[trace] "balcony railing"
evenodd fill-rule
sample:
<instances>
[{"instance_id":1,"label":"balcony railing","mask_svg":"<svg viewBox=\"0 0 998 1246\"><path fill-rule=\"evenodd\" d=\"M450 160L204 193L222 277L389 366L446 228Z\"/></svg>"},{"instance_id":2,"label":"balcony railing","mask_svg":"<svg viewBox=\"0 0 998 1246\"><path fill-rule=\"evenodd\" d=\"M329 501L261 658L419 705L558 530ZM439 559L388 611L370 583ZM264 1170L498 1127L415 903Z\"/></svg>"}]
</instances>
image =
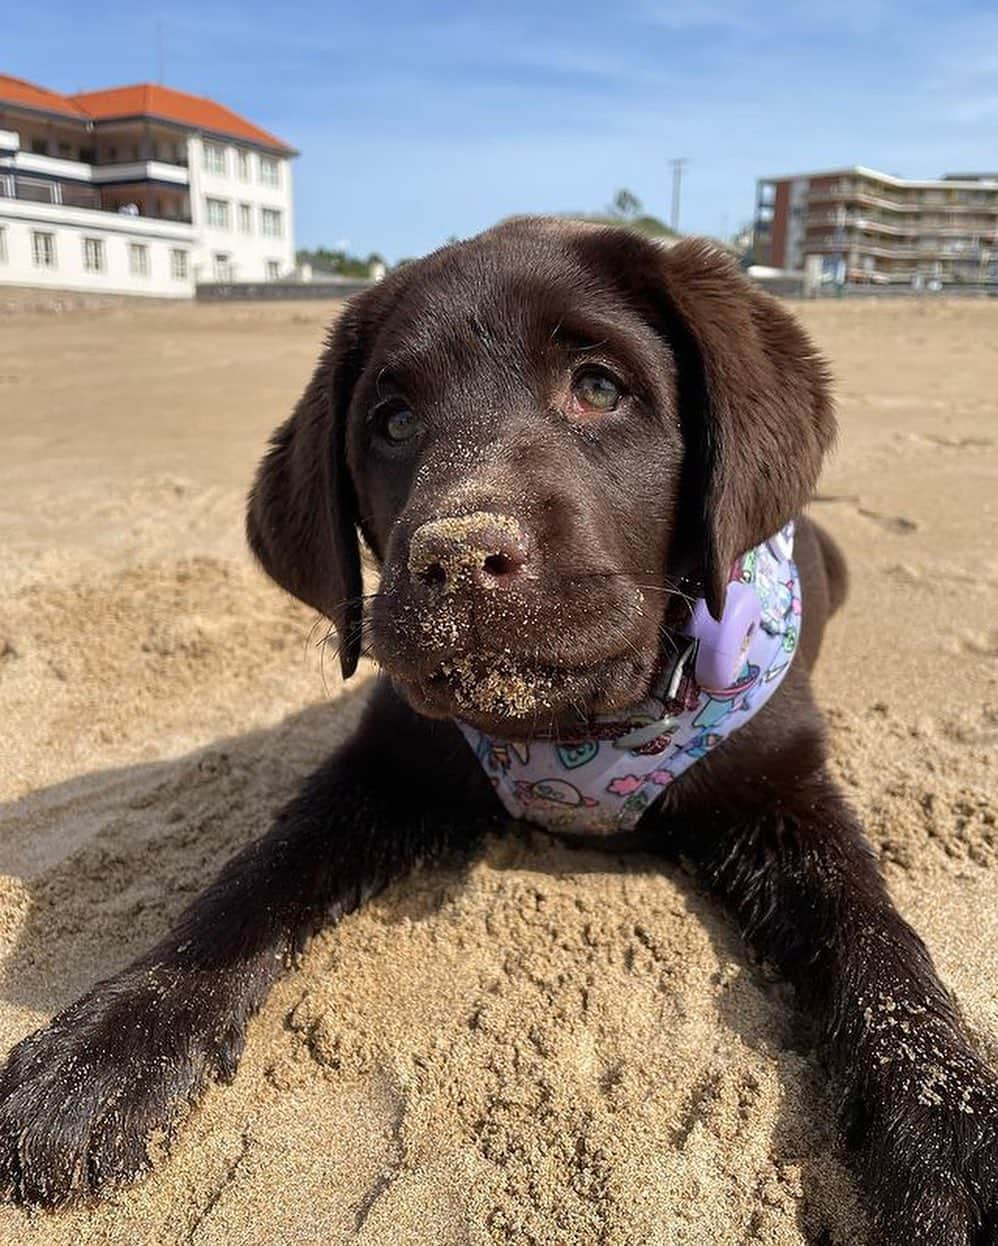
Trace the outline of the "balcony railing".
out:
<instances>
[{"instance_id":1,"label":"balcony railing","mask_svg":"<svg viewBox=\"0 0 998 1246\"><path fill-rule=\"evenodd\" d=\"M897 236L913 236L917 231L917 226L913 224L907 225L900 223L896 220L888 221L877 217L851 213L844 216L834 212L810 212L806 219L806 229L825 228L829 226L858 227L873 229Z\"/></svg>"},{"instance_id":2,"label":"balcony railing","mask_svg":"<svg viewBox=\"0 0 998 1246\"><path fill-rule=\"evenodd\" d=\"M905 258L914 257L919 253L911 246L897 247L885 246L877 242L867 240L853 236L847 239L808 239L803 246L806 251L828 253L841 253L854 252L889 258Z\"/></svg>"},{"instance_id":3,"label":"balcony railing","mask_svg":"<svg viewBox=\"0 0 998 1246\"><path fill-rule=\"evenodd\" d=\"M0 198L75 208L80 208L118 215L138 216L181 224L191 224L190 214L166 215L153 215L142 211L142 204L129 204L131 210L126 213L119 203L103 203L101 191L97 188L74 182L61 182L38 179L0 172Z\"/></svg>"},{"instance_id":4,"label":"balcony railing","mask_svg":"<svg viewBox=\"0 0 998 1246\"><path fill-rule=\"evenodd\" d=\"M807 201L811 204L838 203L865 203L897 213L987 213L998 212L998 193L991 187L983 187L979 190L958 192L922 191L907 189L892 193L888 189L869 184L842 181L825 186L810 188Z\"/></svg>"},{"instance_id":5,"label":"balcony railing","mask_svg":"<svg viewBox=\"0 0 998 1246\"><path fill-rule=\"evenodd\" d=\"M929 245L934 248L945 249L952 244L957 248L975 245L980 241L989 242L998 236L998 222L983 218L970 219L960 222L943 224L923 222L919 225L898 226L868 216L825 212L809 214L805 224L805 236L809 243L835 240L840 234L842 239L866 238L870 235L883 235L882 244L908 247Z\"/></svg>"},{"instance_id":6,"label":"balcony railing","mask_svg":"<svg viewBox=\"0 0 998 1246\"><path fill-rule=\"evenodd\" d=\"M100 192L89 185L73 182L60 182L14 174L0 172L0 196L25 201L100 209Z\"/></svg>"},{"instance_id":7,"label":"balcony railing","mask_svg":"<svg viewBox=\"0 0 998 1246\"><path fill-rule=\"evenodd\" d=\"M846 184L840 184L830 187L813 189L809 192L808 199L809 203L826 203L861 202L899 213L916 212L920 210L920 204L909 202L900 197L893 197L862 187Z\"/></svg>"},{"instance_id":8,"label":"balcony railing","mask_svg":"<svg viewBox=\"0 0 998 1246\"><path fill-rule=\"evenodd\" d=\"M186 166L177 164L148 160L141 160L134 162L92 166L91 179L95 185L110 185L114 183L129 182L156 181L180 187L187 187L189 183L189 174Z\"/></svg>"},{"instance_id":9,"label":"balcony railing","mask_svg":"<svg viewBox=\"0 0 998 1246\"><path fill-rule=\"evenodd\" d=\"M105 169L112 169L118 165L129 165L152 162L187 169L189 164L186 154L181 156L171 155L161 155L151 151L143 151L137 156L126 158L122 158L94 160L90 162L94 168Z\"/></svg>"},{"instance_id":10,"label":"balcony railing","mask_svg":"<svg viewBox=\"0 0 998 1246\"><path fill-rule=\"evenodd\" d=\"M0 156L0 173L8 172L19 176L47 178L65 182L72 181L82 184L102 185L125 181L155 181L177 186L188 187L190 179L186 163L145 158L120 162L99 164L15 149L12 154Z\"/></svg>"}]
</instances>

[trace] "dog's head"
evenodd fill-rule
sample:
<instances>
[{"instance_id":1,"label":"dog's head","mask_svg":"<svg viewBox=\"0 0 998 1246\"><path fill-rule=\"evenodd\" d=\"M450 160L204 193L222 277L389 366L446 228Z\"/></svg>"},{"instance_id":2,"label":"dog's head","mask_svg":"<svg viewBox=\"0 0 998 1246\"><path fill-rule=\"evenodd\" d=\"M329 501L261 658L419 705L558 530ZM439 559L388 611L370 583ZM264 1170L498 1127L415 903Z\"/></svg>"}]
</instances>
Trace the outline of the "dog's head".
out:
<instances>
[{"instance_id":1,"label":"dog's head","mask_svg":"<svg viewBox=\"0 0 998 1246\"><path fill-rule=\"evenodd\" d=\"M625 230L523 218L407 265L353 300L336 323L304 397L274 437L251 494L248 525L251 547L272 578L336 623L344 676L354 672L362 644L361 536L382 568L368 620L372 652L415 708L428 715L457 717L511 737L567 727L642 699L654 674L667 618L681 594L702 595L718 617L732 560L779 529L806 503L834 431L825 367L800 327L778 303L754 289L726 256L705 242L685 241L667 250Z\"/></svg>"}]
</instances>

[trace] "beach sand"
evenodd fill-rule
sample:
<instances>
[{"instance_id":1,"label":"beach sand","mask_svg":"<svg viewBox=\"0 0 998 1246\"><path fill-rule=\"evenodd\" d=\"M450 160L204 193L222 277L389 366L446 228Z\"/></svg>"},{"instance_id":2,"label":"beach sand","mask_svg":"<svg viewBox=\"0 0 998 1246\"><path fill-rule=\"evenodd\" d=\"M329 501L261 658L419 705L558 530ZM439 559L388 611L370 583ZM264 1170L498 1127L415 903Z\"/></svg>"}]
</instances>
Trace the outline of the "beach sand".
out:
<instances>
[{"instance_id":1,"label":"beach sand","mask_svg":"<svg viewBox=\"0 0 998 1246\"><path fill-rule=\"evenodd\" d=\"M730 922L681 870L559 846L539 833L495 839L472 862L422 871L318 939L255 1021L235 1084L211 1090L156 1173L98 1208L53 1216L0 1208L0 1244L244 1244L722 1246L863 1245L863 1213L835 1139L833 1093L784 985L746 953ZM0 1051L154 942L233 850L265 830L270 815L355 722L371 670L343 689L332 661L321 670L314 615L272 587L250 563L242 539L243 496L266 437L305 386L331 306L97 306L81 309L0 297ZM842 435L812 510L848 552L852 597L830 628L816 683L830 722L834 768L863 816L900 908L923 934L983 1048L998 1059L998 848L993 761L998 740L998 549L998 301L831 302L798 309L835 368Z\"/></svg>"}]
</instances>

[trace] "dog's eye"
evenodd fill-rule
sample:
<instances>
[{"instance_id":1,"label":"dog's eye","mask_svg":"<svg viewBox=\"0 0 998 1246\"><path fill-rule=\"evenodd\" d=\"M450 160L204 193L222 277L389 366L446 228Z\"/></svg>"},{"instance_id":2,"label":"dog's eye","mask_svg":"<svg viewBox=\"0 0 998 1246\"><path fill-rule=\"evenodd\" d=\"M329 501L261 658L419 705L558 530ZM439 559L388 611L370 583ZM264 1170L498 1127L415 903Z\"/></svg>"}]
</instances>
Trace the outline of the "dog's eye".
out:
<instances>
[{"instance_id":1,"label":"dog's eye","mask_svg":"<svg viewBox=\"0 0 998 1246\"><path fill-rule=\"evenodd\" d=\"M615 409L623 396L623 391L619 383L606 372L588 369L579 373L573 380L572 391L577 401L585 407L595 411L608 412Z\"/></svg>"},{"instance_id":2,"label":"dog's eye","mask_svg":"<svg viewBox=\"0 0 998 1246\"><path fill-rule=\"evenodd\" d=\"M399 444L409 440L419 432L421 425L410 409L402 407L389 410L381 419L380 424L381 430L386 439L395 444Z\"/></svg>"}]
</instances>

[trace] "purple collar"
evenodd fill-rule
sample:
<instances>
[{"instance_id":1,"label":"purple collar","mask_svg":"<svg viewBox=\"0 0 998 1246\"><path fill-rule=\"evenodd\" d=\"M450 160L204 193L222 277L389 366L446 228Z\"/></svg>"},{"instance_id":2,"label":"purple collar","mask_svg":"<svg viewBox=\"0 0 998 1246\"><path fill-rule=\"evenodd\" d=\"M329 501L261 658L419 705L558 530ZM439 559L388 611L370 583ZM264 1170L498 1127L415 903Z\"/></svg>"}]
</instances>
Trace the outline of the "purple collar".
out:
<instances>
[{"instance_id":1,"label":"purple collar","mask_svg":"<svg viewBox=\"0 0 998 1246\"><path fill-rule=\"evenodd\" d=\"M632 829L669 783L749 720L780 685L797 648L801 614L801 588L793 553L794 526L792 522L774 536L743 555L733 565L721 621L713 621L702 598L696 603L679 644L679 653L656 680L645 700L627 710L594 719L584 737L562 740L504 741L458 721L508 812L555 832L609 834Z\"/></svg>"}]
</instances>

